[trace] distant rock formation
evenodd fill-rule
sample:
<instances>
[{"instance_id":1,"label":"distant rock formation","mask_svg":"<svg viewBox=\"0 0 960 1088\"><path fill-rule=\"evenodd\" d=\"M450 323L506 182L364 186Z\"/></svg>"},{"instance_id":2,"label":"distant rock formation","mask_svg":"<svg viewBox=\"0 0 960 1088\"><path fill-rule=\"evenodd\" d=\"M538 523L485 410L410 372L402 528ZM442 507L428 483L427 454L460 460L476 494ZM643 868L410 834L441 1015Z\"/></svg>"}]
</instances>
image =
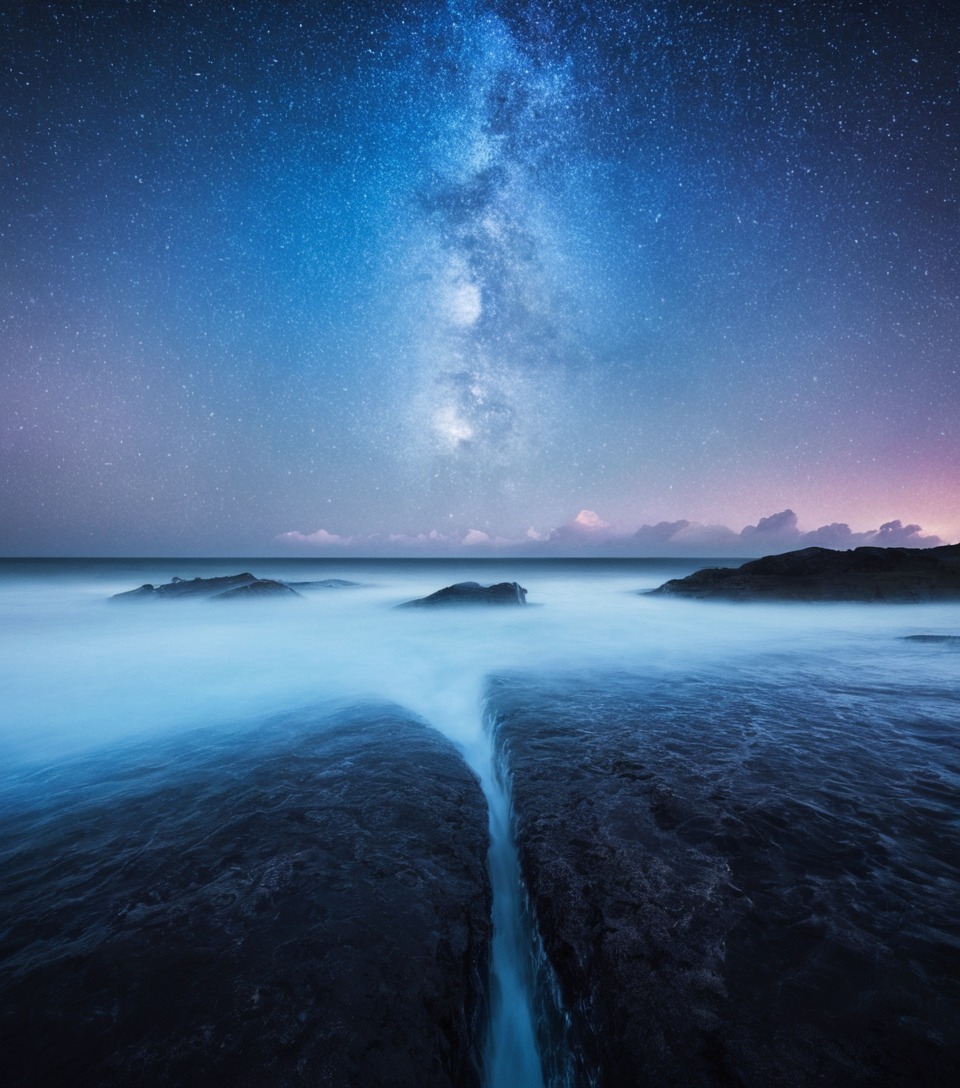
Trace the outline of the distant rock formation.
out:
<instances>
[{"instance_id":1,"label":"distant rock formation","mask_svg":"<svg viewBox=\"0 0 960 1088\"><path fill-rule=\"evenodd\" d=\"M321 580L309 581L284 582L290 587L297 590L353 588L361 586L363 584L347 580L336 578L330 578Z\"/></svg>"},{"instance_id":2,"label":"distant rock formation","mask_svg":"<svg viewBox=\"0 0 960 1088\"><path fill-rule=\"evenodd\" d=\"M486 586L470 581L455 584L445 587L426 597L405 602L401 607L468 605L525 605L527 590L515 582L504 582Z\"/></svg>"},{"instance_id":3,"label":"distant rock formation","mask_svg":"<svg viewBox=\"0 0 960 1088\"><path fill-rule=\"evenodd\" d=\"M264 597L285 596L301 597L302 595L286 584L275 580L265 579L257 579L251 582L215 594L209 599L216 600L224 600L247 599Z\"/></svg>"},{"instance_id":4,"label":"distant rock formation","mask_svg":"<svg viewBox=\"0 0 960 1088\"><path fill-rule=\"evenodd\" d=\"M136 589L111 596L111 601L195 599L246 599L271 596L302 596L294 589L280 581L269 579L260 579L247 571L236 575L208 578L195 578L189 581L175 576L170 583L157 586L147 583Z\"/></svg>"},{"instance_id":5,"label":"distant rock formation","mask_svg":"<svg viewBox=\"0 0 960 1088\"><path fill-rule=\"evenodd\" d=\"M648 594L678 596L699 599L909 602L960 598L960 548L959 544L926 549L867 547L844 551L813 547L750 561L737 568L705 568L681 579L670 580Z\"/></svg>"}]
</instances>

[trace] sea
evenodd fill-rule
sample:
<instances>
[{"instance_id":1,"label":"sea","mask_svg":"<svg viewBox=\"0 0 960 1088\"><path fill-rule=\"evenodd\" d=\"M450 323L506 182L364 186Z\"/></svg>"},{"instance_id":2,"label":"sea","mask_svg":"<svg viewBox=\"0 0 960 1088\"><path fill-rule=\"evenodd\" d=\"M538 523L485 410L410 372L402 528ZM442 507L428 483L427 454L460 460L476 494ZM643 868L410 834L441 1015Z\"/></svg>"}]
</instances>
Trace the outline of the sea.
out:
<instances>
[{"instance_id":1,"label":"sea","mask_svg":"<svg viewBox=\"0 0 960 1088\"><path fill-rule=\"evenodd\" d=\"M635 703L648 687L675 692L675 715L649 720L650 753L683 752L658 772L665 776L715 770L719 750L742 761L729 778L746 782L756 803L790 783L791 799L810 819L797 836L820 836L823 813L849 812L860 836L882 845L887 864L857 869L840 860L824 878L853 889L847 899L872 915L867 930L903 972L903 1015L935 1048L960 1018L960 604L722 603L646 595L648 590L705 566L738 563L706 559L531 560L527 559L5 559L0 563L0 866L17 875L28 856L37 897L55 897L70 855L43 856L51 820L94 801L118 815L146 786L136 773L116 774L117 767L151 763L150 790L190 771L190 760L241 749L276 715L362 703L399 706L450 740L482 783L490 814L494 933L481 1076L486 1088L533 1088L557 1081L562 1063L546 1061L531 961L544 955L518 867L508 777L491 745L489 683L596 683L609 699ZM290 582L338 580L353 584L302 589L300 598L112 602L109 597L147 583L241 573ZM528 591L525 607L406 609L395 607L460 581L517 581ZM4 894L0 870L0 972L24 974L57 948L58 933L44 932L43 950L26 953L20 923L31 902ZM750 744L735 749L717 742L727 727L722 714L684 719L683 707L722 706L733 689L751 708ZM573 698L566 703L570 733L591 728ZM175 762L150 758L175 746Z\"/></svg>"}]
</instances>

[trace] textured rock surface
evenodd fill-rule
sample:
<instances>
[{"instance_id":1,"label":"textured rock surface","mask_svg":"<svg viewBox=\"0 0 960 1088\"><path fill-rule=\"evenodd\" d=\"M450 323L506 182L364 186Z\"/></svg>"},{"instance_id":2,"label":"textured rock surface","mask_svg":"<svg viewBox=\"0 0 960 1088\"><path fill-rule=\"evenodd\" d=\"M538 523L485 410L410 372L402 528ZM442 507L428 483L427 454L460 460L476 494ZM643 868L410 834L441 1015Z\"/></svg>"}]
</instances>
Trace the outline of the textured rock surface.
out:
<instances>
[{"instance_id":1,"label":"textured rock surface","mask_svg":"<svg viewBox=\"0 0 960 1088\"><path fill-rule=\"evenodd\" d=\"M56 777L8 806L0 819L0 1048L6 1085L255 1085L474 1086L490 931L486 807L477 781L448 740L395 708L363 707L323 721L299 716L231 741L206 734L150 748L101 774L87 789L68 788Z\"/></svg>"},{"instance_id":2,"label":"textured rock surface","mask_svg":"<svg viewBox=\"0 0 960 1088\"><path fill-rule=\"evenodd\" d=\"M527 590L515 582L505 582L487 586L483 586L476 582L462 582L445 587L426 597L406 602L403 607L466 605L525 605Z\"/></svg>"},{"instance_id":3,"label":"textured rock surface","mask_svg":"<svg viewBox=\"0 0 960 1088\"><path fill-rule=\"evenodd\" d=\"M845 552L813 547L751 561L738 568L706 568L681 579L670 580L650 594L705 598L793 600L912 601L960 599L960 544L927 549L862 547Z\"/></svg>"},{"instance_id":4,"label":"textured rock surface","mask_svg":"<svg viewBox=\"0 0 960 1088\"><path fill-rule=\"evenodd\" d=\"M809 677L745 682L720 676L654 679L611 674L599 677L493 681L488 701L498 756L511 784L521 866L547 952L573 1022L581 1085L595 1072L602 1088L684 1086L947 1085L960 1073L960 997L953 934L960 891L960 836L946 780L956 750L942 747L951 730L918 712L912 734L892 731L882 717L889 700L881 692L874 705L860 693L837 701L810 691Z\"/></svg>"}]
</instances>

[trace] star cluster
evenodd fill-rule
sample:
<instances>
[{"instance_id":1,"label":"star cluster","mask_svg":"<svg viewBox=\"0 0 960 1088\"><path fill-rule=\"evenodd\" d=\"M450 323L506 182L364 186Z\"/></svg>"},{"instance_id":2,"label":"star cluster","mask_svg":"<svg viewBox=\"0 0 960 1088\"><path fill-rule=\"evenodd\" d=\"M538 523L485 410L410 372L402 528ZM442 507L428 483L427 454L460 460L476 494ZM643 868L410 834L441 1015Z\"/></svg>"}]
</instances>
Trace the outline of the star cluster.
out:
<instances>
[{"instance_id":1,"label":"star cluster","mask_svg":"<svg viewBox=\"0 0 960 1088\"><path fill-rule=\"evenodd\" d=\"M279 538L365 540L372 536L537 537L586 508L614 525L747 524L778 509L797 509L807 527L843 521L864 532L899 518L952 540L960 534L960 246L958 125L960 26L942 2L652 3L490 2L226 4L84 0L0 7L0 107L0 551L9 554L265 553Z\"/></svg>"}]
</instances>

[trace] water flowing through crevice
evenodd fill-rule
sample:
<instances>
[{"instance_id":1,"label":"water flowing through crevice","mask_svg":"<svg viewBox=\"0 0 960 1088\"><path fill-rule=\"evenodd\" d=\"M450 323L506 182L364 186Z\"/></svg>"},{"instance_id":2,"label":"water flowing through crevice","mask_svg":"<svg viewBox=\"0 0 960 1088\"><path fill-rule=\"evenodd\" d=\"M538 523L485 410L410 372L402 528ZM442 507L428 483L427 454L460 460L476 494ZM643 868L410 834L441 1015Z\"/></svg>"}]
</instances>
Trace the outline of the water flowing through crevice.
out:
<instances>
[{"instance_id":1,"label":"water flowing through crevice","mask_svg":"<svg viewBox=\"0 0 960 1088\"><path fill-rule=\"evenodd\" d=\"M482 730L482 740L466 756L479 778L488 805L490 841L488 863L492 893L493 934L488 988L489 1008L483 1051L483 1088L572 1088L577 1081L569 1043L569 1020L562 1011L558 985L542 945L521 875L512 809L509 779L496 757L491 729Z\"/></svg>"},{"instance_id":2,"label":"water flowing through crevice","mask_svg":"<svg viewBox=\"0 0 960 1088\"><path fill-rule=\"evenodd\" d=\"M442 659L434 652L405 658L408 667L396 674L380 675L380 687L397 703L408 707L455 743L478 778L487 803L489 843L487 860L492 896L492 943L487 986L487 1016L476 1046L483 1088L577 1088L590 1083L572 1072L581 1066L571 1058L569 1019L561 1009L559 986L543 947L521 875L511 799L510 777L495 750L494 720L485 696L491 672L474 662L460 661L452 665Z\"/></svg>"},{"instance_id":3,"label":"water flowing through crevice","mask_svg":"<svg viewBox=\"0 0 960 1088\"><path fill-rule=\"evenodd\" d=\"M476 768L488 803L490 839L488 859L492 893L493 934L489 985L490 1007L484 1051L484 1088L546 1088L536 1029L535 964L531 929L524 905L517 851L512 832L509 797L496 770L492 750L489 746L482 764Z\"/></svg>"},{"instance_id":4,"label":"water flowing through crevice","mask_svg":"<svg viewBox=\"0 0 960 1088\"><path fill-rule=\"evenodd\" d=\"M98 800L141 814L139 794L155 796L156 818L170 833L148 843L162 876L146 875L137 844L118 854L111 817L102 850L67 822L40 820L9 840L31 873L23 899L60 881L60 866L78 875L78 896L43 893L51 928L36 931L39 971L62 943L82 939L79 911L114 925L137 994L167 965L140 957L136 933L156 932L153 909L172 920L185 949L208 947L211 912L233 911L244 939L262 940L260 908L284 886L303 888L293 836L285 821L256 840L256 864L233 866L234 850L204 830L223 810L195 786L222 757L224 777L250 765L259 744L276 745L279 763L251 779L249 803L227 782L237 822L225 835L258 834L264 792L285 807L300 759L290 737L321 735L334 711L373 704L429 724L453 743L480 781L488 809L464 774L438 783L456 810L453 827L429 825L424 835L465 879L462 887L440 889L455 905L424 919L428 942L444 942L436 922L458 926L471 902L470 953L447 975L429 948L427 962L451 1003L426 1009L441 1032L410 1036L370 1021L370 1001L351 1006L339 988L323 997L349 1037L377 1036L386 1077L367 1067L357 1083L396 1084L400 1060L437 1045L456 1066L454 1081L494 1087L595 1088L599 1075L655 1068L660 1082L717 1068L714 1049L699 1047L688 992L743 1069L781 1068L763 1027L781 1002L780 952L802 980L787 995L815 1026L846 1015L846 1039L857 1048L864 999L888 1030L875 1051L905 1067L923 1052L937 1070L952 1060L953 1014L940 965L957 881L949 827L956 709L953 643L907 641L905 635L953 637L957 608L927 604L880 611L870 605L712 607L710 624L699 605L636 594L678 572L658 564L533 564L523 570L535 606L487 611L396 609L392 606L459 579L506 580L517 572L497 565L460 570L443 563L307 566L262 560L254 572L292 581L346 574L354 588L318 591L314 599L124 609L102 602L140 582L229 573L221 561L53 563L36 571L11 564L0 584L0 629L10 634L2 661L4 810L70 813ZM237 1006L269 1043L288 1023L285 1001L313 1002L314 978L335 980L322 958L338 939L316 941L309 972L285 955L277 961L279 1005ZM379 771L418 776L432 806L428 765L391 748L380 763L367 763L359 749L329 769L370 785L369 805L397 805L400 838L416 831L394 789ZM363 884L358 877L316 882L320 899L275 914L287 950L287 924L312 933L315 917L335 923L333 891L346 903L342 923L362 934ZM381 865L375 834L323 840L338 873L341 854L364 873L396 873L399 901L423 902L410 868L397 860ZM34 1005L86 1055L86 980L77 975L77 1015L63 1013L37 973ZM416 973L400 973L387 952L380 999L391 995L391 1025L426 1007ZM820 1059L809 1047L806 1023L789 1022L785 1046L798 1084ZM326 770L304 786L305 835L314 828L313 788L336 809L338 794ZM730 1000L713 965L729 933L739 942ZM609 957L593 920L593 903L616 907ZM166 888L167 854L189 900L154 902L154 887ZM189 1068L201 1075L213 1059L200 1036L183 1044ZM656 1056L646 1048L667 1030L697 1044ZM901 934L890 910L911 903L924 925ZM653 963L644 927L650 918L669 944ZM39 859L54 830L64 838L48 874ZM487 862L492 880L496 942L489 961ZM380 943L356 949L378 976ZM276 868L275 832L291 860L289 872ZM149 1016L140 1019L146 1041L165 1038ZM470 1005L454 1034L449 1028L462 993ZM680 902L686 930L663 929ZM649 841L668 868L647 870ZM841 956L809 957L813 938ZM33 1052L43 1052L47 1037L31 1026ZM562 991L545 952L564 971ZM620 902L636 905L621 925ZM104 977L104 994L122 984Z\"/></svg>"}]
</instances>

